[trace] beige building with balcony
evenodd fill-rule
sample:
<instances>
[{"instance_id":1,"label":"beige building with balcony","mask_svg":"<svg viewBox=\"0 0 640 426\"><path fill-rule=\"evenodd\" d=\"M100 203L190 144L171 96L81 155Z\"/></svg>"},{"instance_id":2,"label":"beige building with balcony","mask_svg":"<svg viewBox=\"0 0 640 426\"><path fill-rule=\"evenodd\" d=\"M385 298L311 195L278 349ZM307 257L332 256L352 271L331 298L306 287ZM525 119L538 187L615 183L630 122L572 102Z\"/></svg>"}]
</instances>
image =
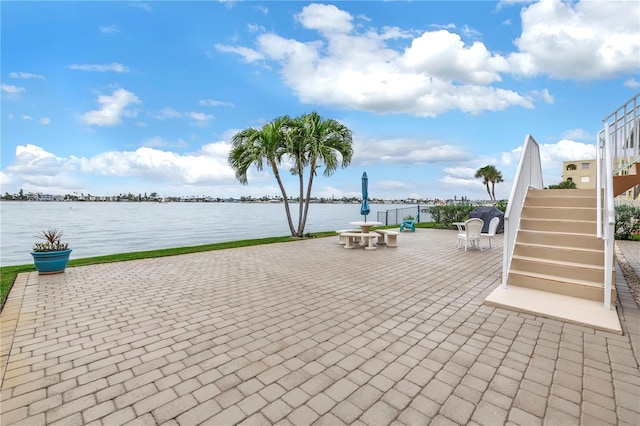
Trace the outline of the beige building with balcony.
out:
<instances>
[{"instance_id":1,"label":"beige building with balcony","mask_svg":"<svg viewBox=\"0 0 640 426\"><path fill-rule=\"evenodd\" d=\"M573 181L576 185L576 189L595 189L596 185L596 162L595 158L590 160L585 160L567 161L563 162L563 168L562 181ZM631 201L640 199L640 186L636 185L636 186L619 195L620 199Z\"/></svg>"},{"instance_id":2,"label":"beige building with balcony","mask_svg":"<svg viewBox=\"0 0 640 426\"><path fill-rule=\"evenodd\" d=\"M563 166L562 181L573 181L576 185L576 189L595 189L596 183L596 159L589 160L567 161L563 162Z\"/></svg>"}]
</instances>

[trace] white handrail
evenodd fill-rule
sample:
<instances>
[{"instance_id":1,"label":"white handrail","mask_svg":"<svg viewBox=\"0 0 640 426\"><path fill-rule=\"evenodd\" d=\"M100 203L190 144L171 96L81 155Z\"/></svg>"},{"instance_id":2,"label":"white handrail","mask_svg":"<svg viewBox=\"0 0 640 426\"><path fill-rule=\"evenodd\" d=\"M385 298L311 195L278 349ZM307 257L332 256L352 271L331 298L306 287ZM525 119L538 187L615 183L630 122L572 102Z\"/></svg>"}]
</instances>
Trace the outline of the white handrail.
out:
<instances>
[{"instance_id":1,"label":"white handrail","mask_svg":"<svg viewBox=\"0 0 640 426\"><path fill-rule=\"evenodd\" d=\"M596 144L596 209L597 213L596 218L596 236L600 239L604 239L603 230L603 195L604 197L603 191L604 187L603 180L604 167L603 166L604 149L605 141L604 129L598 133Z\"/></svg>"},{"instance_id":2,"label":"white handrail","mask_svg":"<svg viewBox=\"0 0 640 426\"><path fill-rule=\"evenodd\" d=\"M604 179L602 191L604 199L604 222L602 228L602 238L605 244L604 263L605 268L604 273L604 308L608 310L611 308L611 294L613 266L613 257L615 238L614 239L615 213L613 191L613 163L612 159L609 127L609 123L605 121L605 140L603 154L603 177Z\"/></svg>"},{"instance_id":3,"label":"white handrail","mask_svg":"<svg viewBox=\"0 0 640 426\"><path fill-rule=\"evenodd\" d=\"M604 241L604 268L604 309L611 310L611 295L613 272L613 256L615 240L615 206L613 188L613 174L625 173L628 168L640 159L640 116L639 93L632 98L603 120L605 128L599 132L597 143L597 165L596 180L597 200L597 237Z\"/></svg>"},{"instance_id":4,"label":"white handrail","mask_svg":"<svg viewBox=\"0 0 640 426\"><path fill-rule=\"evenodd\" d=\"M526 135L522 150L504 217L503 261L502 282L502 288L507 289L507 280L518 230L520 226L520 222L521 214L525 198L529 188L542 189L543 185L539 145L531 135Z\"/></svg>"}]
</instances>

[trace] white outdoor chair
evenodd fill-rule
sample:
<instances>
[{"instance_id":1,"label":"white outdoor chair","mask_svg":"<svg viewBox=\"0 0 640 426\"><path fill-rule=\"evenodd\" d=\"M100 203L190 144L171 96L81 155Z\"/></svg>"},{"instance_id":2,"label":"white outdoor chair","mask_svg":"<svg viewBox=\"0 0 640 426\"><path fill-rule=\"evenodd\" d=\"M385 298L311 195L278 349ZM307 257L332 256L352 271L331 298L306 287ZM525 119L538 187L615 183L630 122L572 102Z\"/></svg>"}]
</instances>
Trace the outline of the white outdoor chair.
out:
<instances>
[{"instance_id":1,"label":"white outdoor chair","mask_svg":"<svg viewBox=\"0 0 640 426\"><path fill-rule=\"evenodd\" d=\"M498 217L493 217L489 223L488 232L484 233L481 233L481 237L489 239L488 240L489 244L489 248L491 248L491 242L495 236L498 227L500 222L500 218Z\"/></svg>"},{"instance_id":2,"label":"white outdoor chair","mask_svg":"<svg viewBox=\"0 0 640 426\"><path fill-rule=\"evenodd\" d=\"M463 241L464 243L465 252L469 246L479 248L481 252L482 250L480 243L481 239L481 234L484 223L482 219L478 218L471 218L464 223L464 231L459 233L458 236L459 247L461 247Z\"/></svg>"}]
</instances>

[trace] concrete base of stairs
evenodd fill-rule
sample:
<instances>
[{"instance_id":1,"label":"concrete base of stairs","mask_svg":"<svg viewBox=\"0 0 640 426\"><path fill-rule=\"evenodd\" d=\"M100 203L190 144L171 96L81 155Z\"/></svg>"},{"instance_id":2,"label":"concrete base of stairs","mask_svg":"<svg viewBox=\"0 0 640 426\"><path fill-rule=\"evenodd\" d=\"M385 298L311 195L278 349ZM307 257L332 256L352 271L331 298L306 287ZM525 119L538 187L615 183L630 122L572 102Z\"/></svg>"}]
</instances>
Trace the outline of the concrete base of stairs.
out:
<instances>
[{"instance_id":1,"label":"concrete base of stairs","mask_svg":"<svg viewBox=\"0 0 640 426\"><path fill-rule=\"evenodd\" d=\"M488 305L564 321L614 333L622 334L622 329L616 309L605 310L602 302L591 301L578 298L515 286L509 286L506 290L499 285L483 302Z\"/></svg>"}]
</instances>

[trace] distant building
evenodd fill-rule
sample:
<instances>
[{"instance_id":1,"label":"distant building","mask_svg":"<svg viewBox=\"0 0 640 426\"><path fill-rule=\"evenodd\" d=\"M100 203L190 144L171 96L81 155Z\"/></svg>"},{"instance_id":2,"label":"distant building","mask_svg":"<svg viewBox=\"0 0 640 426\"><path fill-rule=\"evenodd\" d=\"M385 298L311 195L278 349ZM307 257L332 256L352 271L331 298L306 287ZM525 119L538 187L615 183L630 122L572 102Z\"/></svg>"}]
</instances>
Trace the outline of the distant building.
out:
<instances>
[{"instance_id":1,"label":"distant building","mask_svg":"<svg viewBox=\"0 0 640 426\"><path fill-rule=\"evenodd\" d=\"M573 181L576 185L577 189L596 189L596 159L592 159L588 160L567 161L563 162L563 166L562 181ZM632 188L619 196L619 198L626 200L638 200L640 193L640 188L636 187Z\"/></svg>"},{"instance_id":2,"label":"distant building","mask_svg":"<svg viewBox=\"0 0 640 426\"><path fill-rule=\"evenodd\" d=\"M563 162L563 166L562 181L573 181L578 189L595 189L596 185L596 162L595 158L590 160L568 161Z\"/></svg>"}]
</instances>

